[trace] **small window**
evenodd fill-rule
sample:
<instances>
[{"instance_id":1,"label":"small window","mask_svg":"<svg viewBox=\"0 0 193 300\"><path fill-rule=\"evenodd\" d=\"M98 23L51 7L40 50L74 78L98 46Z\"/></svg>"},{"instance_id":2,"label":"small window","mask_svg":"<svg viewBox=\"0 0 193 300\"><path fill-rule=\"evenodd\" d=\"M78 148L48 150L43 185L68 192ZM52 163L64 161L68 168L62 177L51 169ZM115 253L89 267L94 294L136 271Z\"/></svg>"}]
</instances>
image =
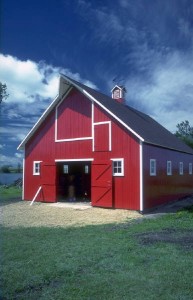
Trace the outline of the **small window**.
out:
<instances>
[{"instance_id":1,"label":"small window","mask_svg":"<svg viewBox=\"0 0 193 300\"><path fill-rule=\"evenodd\" d=\"M113 158L113 176L124 176L124 163L123 159L116 159L114 160Z\"/></svg>"},{"instance_id":2,"label":"small window","mask_svg":"<svg viewBox=\"0 0 193 300\"><path fill-rule=\"evenodd\" d=\"M180 162L179 165L179 174L182 175L183 175L183 162Z\"/></svg>"},{"instance_id":3,"label":"small window","mask_svg":"<svg viewBox=\"0 0 193 300\"><path fill-rule=\"evenodd\" d=\"M150 159L150 175L152 176L156 176L156 159Z\"/></svg>"},{"instance_id":4,"label":"small window","mask_svg":"<svg viewBox=\"0 0 193 300\"><path fill-rule=\"evenodd\" d=\"M172 162L171 161L167 161L167 175L172 175Z\"/></svg>"},{"instance_id":5,"label":"small window","mask_svg":"<svg viewBox=\"0 0 193 300\"><path fill-rule=\"evenodd\" d=\"M69 166L67 165L63 165L63 172L64 174L68 174L69 172Z\"/></svg>"},{"instance_id":6,"label":"small window","mask_svg":"<svg viewBox=\"0 0 193 300\"><path fill-rule=\"evenodd\" d=\"M192 175L193 174L192 167L192 163L189 163L189 175Z\"/></svg>"},{"instance_id":7,"label":"small window","mask_svg":"<svg viewBox=\"0 0 193 300\"><path fill-rule=\"evenodd\" d=\"M87 165L85 165L85 174L88 174L89 172L89 166Z\"/></svg>"},{"instance_id":8,"label":"small window","mask_svg":"<svg viewBox=\"0 0 193 300\"><path fill-rule=\"evenodd\" d=\"M33 175L40 175L40 161L34 161L33 164Z\"/></svg>"}]
</instances>

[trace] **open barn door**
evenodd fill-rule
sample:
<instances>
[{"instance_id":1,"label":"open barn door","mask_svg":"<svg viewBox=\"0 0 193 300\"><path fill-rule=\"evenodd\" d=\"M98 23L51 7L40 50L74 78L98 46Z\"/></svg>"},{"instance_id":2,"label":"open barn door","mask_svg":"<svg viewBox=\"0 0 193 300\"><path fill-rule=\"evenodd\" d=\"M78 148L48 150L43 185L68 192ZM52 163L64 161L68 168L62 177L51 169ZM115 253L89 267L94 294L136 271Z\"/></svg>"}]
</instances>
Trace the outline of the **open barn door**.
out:
<instances>
[{"instance_id":1,"label":"open barn door","mask_svg":"<svg viewBox=\"0 0 193 300\"><path fill-rule=\"evenodd\" d=\"M47 163L43 162L41 166L41 182L43 193L44 201L47 202L56 202L56 166L55 164Z\"/></svg>"},{"instance_id":2,"label":"open barn door","mask_svg":"<svg viewBox=\"0 0 193 300\"><path fill-rule=\"evenodd\" d=\"M91 194L92 206L107 207L112 207L112 163L108 161L104 161L96 162L95 161L92 163L91 184Z\"/></svg>"}]
</instances>

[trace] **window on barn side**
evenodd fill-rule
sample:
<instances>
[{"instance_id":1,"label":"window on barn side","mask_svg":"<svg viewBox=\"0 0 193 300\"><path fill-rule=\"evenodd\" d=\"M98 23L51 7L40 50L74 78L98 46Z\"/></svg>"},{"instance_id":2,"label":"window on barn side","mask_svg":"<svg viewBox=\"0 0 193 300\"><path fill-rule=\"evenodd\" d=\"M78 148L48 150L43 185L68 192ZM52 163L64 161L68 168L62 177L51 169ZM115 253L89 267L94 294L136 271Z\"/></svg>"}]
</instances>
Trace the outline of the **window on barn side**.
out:
<instances>
[{"instance_id":1,"label":"window on barn side","mask_svg":"<svg viewBox=\"0 0 193 300\"><path fill-rule=\"evenodd\" d=\"M150 176L156 176L156 159L150 159Z\"/></svg>"},{"instance_id":2,"label":"window on barn side","mask_svg":"<svg viewBox=\"0 0 193 300\"><path fill-rule=\"evenodd\" d=\"M183 169L183 162L179 162L179 174L182 175L183 175L184 170Z\"/></svg>"},{"instance_id":3,"label":"window on barn side","mask_svg":"<svg viewBox=\"0 0 193 300\"><path fill-rule=\"evenodd\" d=\"M124 160L122 159L112 159L113 161L113 176L124 176Z\"/></svg>"},{"instance_id":4,"label":"window on barn side","mask_svg":"<svg viewBox=\"0 0 193 300\"><path fill-rule=\"evenodd\" d=\"M40 161L34 161L33 164L33 175L40 175Z\"/></svg>"},{"instance_id":5,"label":"window on barn side","mask_svg":"<svg viewBox=\"0 0 193 300\"><path fill-rule=\"evenodd\" d=\"M167 175L172 175L172 162L171 161L167 161Z\"/></svg>"},{"instance_id":6,"label":"window on barn side","mask_svg":"<svg viewBox=\"0 0 193 300\"><path fill-rule=\"evenodd\" d=\"M192 163L189 163L189 175L192 175L193 174L192 167Z\"/></svg>"}]
</instances>

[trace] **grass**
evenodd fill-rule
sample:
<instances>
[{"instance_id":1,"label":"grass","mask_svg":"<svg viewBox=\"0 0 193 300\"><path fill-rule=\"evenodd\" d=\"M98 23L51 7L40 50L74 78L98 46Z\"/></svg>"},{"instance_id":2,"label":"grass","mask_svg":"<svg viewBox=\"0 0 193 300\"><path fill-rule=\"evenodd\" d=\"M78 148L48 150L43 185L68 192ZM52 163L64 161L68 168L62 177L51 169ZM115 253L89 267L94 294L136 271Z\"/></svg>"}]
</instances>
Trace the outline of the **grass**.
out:
<instances>
[{"instance_id":1,"label":"grass","mask_svg":"<svg viewBox=\"0 0 193 300\"><path fill-rule=\"evenodd\" d=\"M192 208L184 210L172 215L168 215L154 219L147 219L137 214L128 211L100 209L95 208L82 211L68 208L58 208L43 204L35 204L29 207L29 202L17 201L2 201L3 218L2 223L2 236L3 240L2 247L2 299L68 299L151 299L193 299L193 283L192 279L193 269L193 213Z\"/></svg>"},{"instance_id":2,"label":"grass","mask_svg":"<svg viewBox=\"0 0 193 300\"><path fill-rule=\"evenodd\" d=\"M0 186L0 193L1 201L6 199L8 200L17 198L21 198L22 191L21 188L15 187L14 186L3 188L5 187Z\"/></svg>"}]
</instances>

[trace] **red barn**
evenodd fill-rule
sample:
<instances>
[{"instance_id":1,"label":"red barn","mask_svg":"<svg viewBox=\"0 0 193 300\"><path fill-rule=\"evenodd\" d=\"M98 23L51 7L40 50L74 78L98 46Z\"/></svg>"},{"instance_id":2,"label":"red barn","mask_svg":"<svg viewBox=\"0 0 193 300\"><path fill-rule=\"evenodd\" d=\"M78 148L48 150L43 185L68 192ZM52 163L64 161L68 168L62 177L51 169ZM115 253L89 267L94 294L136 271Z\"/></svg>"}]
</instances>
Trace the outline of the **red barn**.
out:
<instances>
[{"instance_id":1,"label":"red barn","mask_svg":"<svg viewBox=\"0 0 193 300\"><path fill-rule=\"evenodd\" d=\"M80 201L86 198L91 200L92 206L137 210L142 211L164 203L193 193L193 150L168 131L149 116L128 106L124 102L124 87L115 86L112 92L112 98L61 74L59 89L59 94L43 114L19 146L18 149L24 149L25 153L24 164L24 176L23 199L46 202L69 201Z\"/></svg>"}]
</instances>

